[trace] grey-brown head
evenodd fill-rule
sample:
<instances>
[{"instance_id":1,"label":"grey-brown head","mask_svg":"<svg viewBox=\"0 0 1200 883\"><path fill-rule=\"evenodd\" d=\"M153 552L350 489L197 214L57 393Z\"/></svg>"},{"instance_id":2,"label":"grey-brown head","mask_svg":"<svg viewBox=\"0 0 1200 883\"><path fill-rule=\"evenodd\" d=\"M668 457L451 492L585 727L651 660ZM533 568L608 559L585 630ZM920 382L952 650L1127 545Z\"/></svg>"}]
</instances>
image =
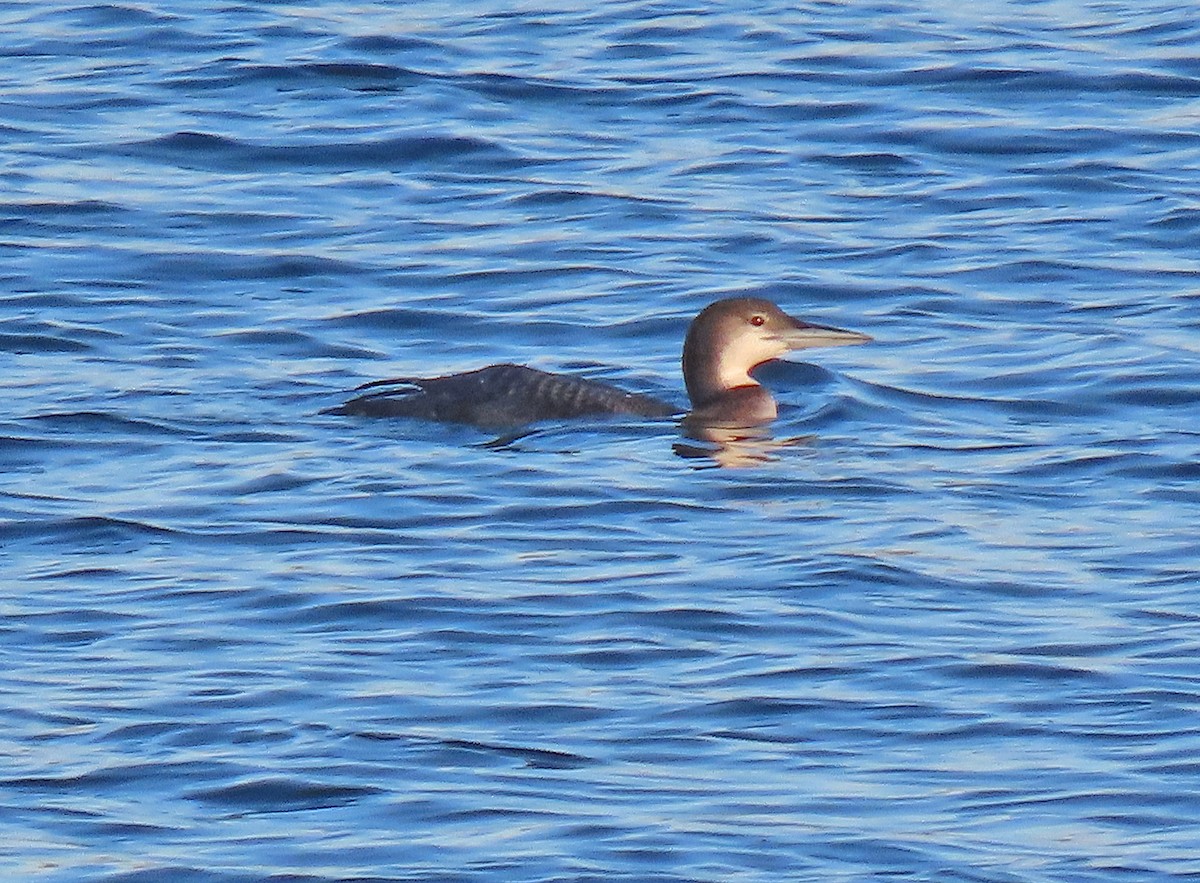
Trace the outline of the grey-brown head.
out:
<instances>
[{"instance_id":1,"label":"grey-brown head","mask_svg":"<svg viewBox=\"0 0 1200 883\"><path fill-rule=\"evenodd\" d=\"M683 349L682 371L695 418L727 421L763 422L774 418L776 411L773 399L749 373L756 367L794 350L865 343L872 339L861 333L805 322L788 315L770 301L756 298L732 298L713 302L694 319L688 330Z\"/></svg>"}]
</instances>

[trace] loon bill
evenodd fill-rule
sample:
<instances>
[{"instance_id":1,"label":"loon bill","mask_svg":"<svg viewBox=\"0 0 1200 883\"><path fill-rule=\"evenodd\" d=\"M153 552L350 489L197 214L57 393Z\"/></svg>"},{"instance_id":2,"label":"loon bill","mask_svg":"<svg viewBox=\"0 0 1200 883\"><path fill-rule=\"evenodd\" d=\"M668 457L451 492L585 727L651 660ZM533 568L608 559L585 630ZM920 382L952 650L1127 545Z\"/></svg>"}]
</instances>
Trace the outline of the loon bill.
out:
<instances>
[{"instance_id":1,"label":"loon bill","mask_svg":"<svg viewBox=\"0 0 1200 883\"><path fill-rule=\"evenodd\" d=\"M324 413L369 417L402 417L473 425L489 429L518 428L535 422L601 415L627 415L662 418L680 414L681 410L667 402L595 381L502 363L463 373L431 378L398 378L371 382L357 388L360 395ZM872 339L861 333L808 323L789 316L773 303L758 298L734 298L715 301L699 313L689 327L683 347L682 372L692 408L686 419L699 424L750 426L769 422L778 415L774 398L751 375L752 369L794 350L865 343Z\"/></svg>"}]
</instances>

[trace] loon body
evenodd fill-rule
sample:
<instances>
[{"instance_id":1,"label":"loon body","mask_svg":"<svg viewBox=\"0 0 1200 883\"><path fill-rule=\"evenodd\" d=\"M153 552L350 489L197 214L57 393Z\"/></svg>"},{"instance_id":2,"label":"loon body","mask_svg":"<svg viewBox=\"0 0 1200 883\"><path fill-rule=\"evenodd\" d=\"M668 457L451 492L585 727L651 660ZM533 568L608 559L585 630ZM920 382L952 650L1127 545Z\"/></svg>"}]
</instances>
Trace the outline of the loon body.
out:
<instances>
[{"instance_id":1,"label":"loon body","mask_svg":"<svg viewBox=\"0 0 1200 883\"><path fill-rule=\"evenodd\" d=\"M602 383L513 364L499 364L464 373L432 378L400 378L364 384L355 391L372 390L345 403L332 413L373 417L408 417L493 428L517 427L540 421L575 418L592 415L623 414L651 417L667 417L679 412L676 407L651 397L629 393Z\"/></svg>"},{"instance_id":2,"label":"loon body","mask_svg":"<svg viewBox=\"0 0 1200 883\"><path fill-rule=\"evenodd\" d=\"M485 428L515 428L537 422L597 415L626 415L660 418L681 413L674 405L652 397L630 393L600 382L503 363L464 373L431 378L400 378L371 382L357 388L361 394L327 413L371 417L405 417L474 425ZM692 408L687 420L704 425L749 426L770 422L777 414L774 398L749 374L755 367L794 350L870 342L868 335L809 323L793 318L769 301L753 298L731 298L710 303L690 324L683 347L682 370Z\"/></svg>"}]
</instances>

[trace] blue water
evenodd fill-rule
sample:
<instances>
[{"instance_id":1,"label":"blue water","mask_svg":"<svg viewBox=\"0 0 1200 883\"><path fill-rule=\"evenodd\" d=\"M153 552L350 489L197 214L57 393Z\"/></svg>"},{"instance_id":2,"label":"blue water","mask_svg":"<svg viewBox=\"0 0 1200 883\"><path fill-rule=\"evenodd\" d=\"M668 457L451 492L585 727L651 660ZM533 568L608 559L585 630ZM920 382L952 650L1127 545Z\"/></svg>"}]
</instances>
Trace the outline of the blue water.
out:
<instances>
[{"instance_id":1,"label":"blue water","mask_svg":"<svg viewBox=\"0 0 1200 883\"><path fill-rule=\"evenodd\" d=\"M0 868L5 879L60 881L1086 881L1200 879L1200 23L1188 4L1051 2L722 4L232 3L0 4L0 312ZM550 425L499 443L478 430L321 415L364 380L512 361L601 379L684 403L677 353L688 319L710 299L739 293L770 297L796 315L873 334L874 345L825 351L763 371L782 408L768 436L724 447L691 444L669 420Z\"/></svg>"}]
</instances>

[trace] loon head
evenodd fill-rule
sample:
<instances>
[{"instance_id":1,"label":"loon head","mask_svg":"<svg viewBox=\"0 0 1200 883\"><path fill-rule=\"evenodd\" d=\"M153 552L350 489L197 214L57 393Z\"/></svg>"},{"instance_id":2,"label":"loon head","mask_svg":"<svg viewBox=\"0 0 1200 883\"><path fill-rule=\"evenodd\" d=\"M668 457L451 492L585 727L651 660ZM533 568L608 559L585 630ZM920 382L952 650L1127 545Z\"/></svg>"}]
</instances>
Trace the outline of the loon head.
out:
<instances>
[{"instance_id":1,"label":"loon head","mask_svg":"<svg viewBox=\"0 0 1200 883\"><path fill-rule=\"evenodd\" d=\"M694 417L739 423L765 422L777 416L774 400L750 375L754 368L794 350L865 343L871 340L869 336L856 332L804 322L787 314L770 301L756 298L732 298L713 302L695 318L688 329L683 349L682 370Z\"/></svg>"}]
</instances>

